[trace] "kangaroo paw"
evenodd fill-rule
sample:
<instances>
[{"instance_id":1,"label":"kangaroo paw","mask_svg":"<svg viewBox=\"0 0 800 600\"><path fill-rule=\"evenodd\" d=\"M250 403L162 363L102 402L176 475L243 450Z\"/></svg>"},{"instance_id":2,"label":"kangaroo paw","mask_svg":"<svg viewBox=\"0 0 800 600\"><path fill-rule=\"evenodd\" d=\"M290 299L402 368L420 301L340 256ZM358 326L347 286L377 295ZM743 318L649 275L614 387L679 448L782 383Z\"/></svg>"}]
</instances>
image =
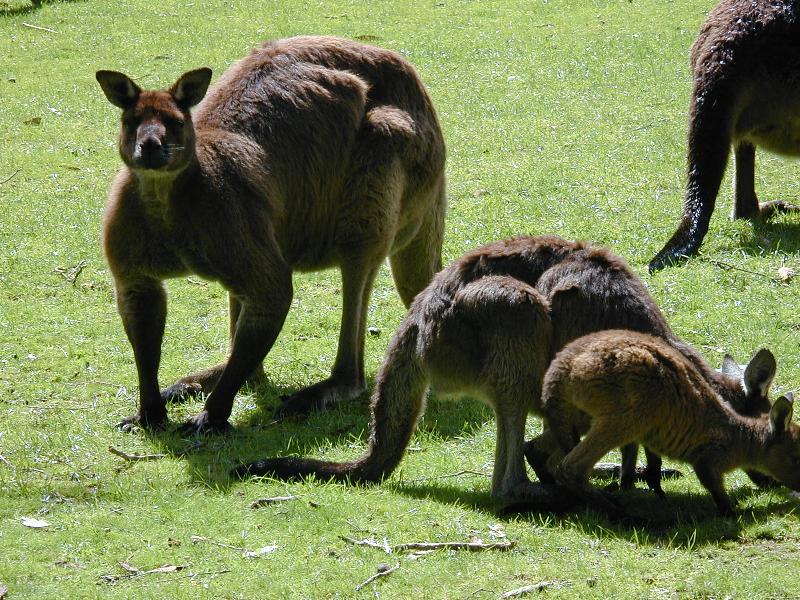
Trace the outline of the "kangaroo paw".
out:
<instances>
[{"instance_id":1,"label":"kangaroo paw","mask_svg":"<svg viewBox=\"0 0 800 600\"><path fill-rule=\"evenodd\" d=\"M355 399L365 391L363 387L350 384L342 384L330 378L312 385L287 396L281 396L281 403L274 412L274 417L278 419L294 416L305 415L315 410L321 410L337 402Z\"/></svg>"},{"instance_id":2,"label":"kangaroo paw","mask_svg":"<svg viewBox=\"0 0 800 600\"><path fill-rule=\"evenodd\" d=\"M202 386L198 383L187 383L180 381L161 391L161 398L166 403L179 403L184 402L198 395L202 392Z\"/></svg>"},{"instance_id":3,"label":"kangaroo paw","mask_svg":"<svg viewBox=\"0 0 800 600\"><path fill-rule=\"evenodd\" d=\"M166 410L163 411L142 413L138 413L122 420L115 426L123 432L133 432L137 427L150 431L163 429L168 422Z\"/></svg>"},{"instance_id":4,"label":"kangaroo paw","mask_svg":"<svg viewBox=\"0 0 800 600\"><path fill-rule=\"evenodd\" d=\"M221 434L227 434L234 431L233 427L227 420L219 421L210 417L208 411L204 410L194 417L189 419L180 425L179 431L184 435Z\"/></svg>"}]
</instances>

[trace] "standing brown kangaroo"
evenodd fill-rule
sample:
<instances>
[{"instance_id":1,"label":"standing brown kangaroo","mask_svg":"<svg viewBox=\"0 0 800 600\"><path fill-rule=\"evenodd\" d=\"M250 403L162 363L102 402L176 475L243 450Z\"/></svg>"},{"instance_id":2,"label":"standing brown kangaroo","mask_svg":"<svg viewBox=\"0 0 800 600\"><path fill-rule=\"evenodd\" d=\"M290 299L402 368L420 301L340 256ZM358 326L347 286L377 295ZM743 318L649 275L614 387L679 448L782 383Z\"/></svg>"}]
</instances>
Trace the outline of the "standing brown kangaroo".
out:
<instances>
[{"instance_id":1,"label":"standing brown kangaroo","mask_svg":"<svg viewBox=\"0 0 800 600\"><path fill-rule=\"evenodd\" d=\"M351 462L338 463L292 457L264 459L235 469L235 475L267 475L287 479L310 475L350 482L377 482L390 474L401 460L425 404L428 384L443 392L467 392L483 399L494 408L497 420L497 437L492 487L492 496L511 502L541 499L542 489L534 486L526 476L523 451L525 422L528 413L541 414L540 396L543 375L556 351L574 338L599 329L626 327L657 334L695 363L712 385L739 407L760 405L762 392L772 379L768 356L760 356L747 370L750 379L744 387L740 379L709 369L700 356L674 335L644 286L623 260L605 249L550 236L517 238L493 243L472 251L441 271L414 301L404 321L390 343L372 395L369 446L364 456ZM545 435L534 443L547 458L558 442ZM536 469L540 479L547 480L547 474Z\"/></svg>"},{"instance_id":2,"label":"standing brown kangaroo","mask_svg":"<svg viewBox=\"0 0 800 600\"><path fill-rule=\"evenodd\" d=\"M206 68L188 72L166 91L142 91L127 75L101 70L96 76L109 101L123 110L119 147L124 164L113 183L105 209L103 232L105 254L116 285L118 309L135 355L140 391L139 411L120 425L161 426L167 419L165 403L174 397L203 390L207 395L204 410L185 425L189 430L208 431L225 429L235 395L248 376L262 374L262 361L281 329L292 298L292 272L339 267L342 274L343 311L338 350L330 378L295 393L285 403L284 412L300 412L361 394L365 389L363 350L368 300L379 265L388 256L398 291L406 307L439 269L445 210L445 148L434 106L411 65L397 53L333 37L299 37L267 43L234 64L206 94L212 72ZM220 282L230 292L230 353L226 362L186 377L162 392L157 380L167 301L161 280L189 273Z\"/></svg>"},{"instance_id":3,"label":"standing brown kangaroo","mask_svg":"<svg viewBox=\"0 0 800 600\"><path fill-rule=\"evenodd\" d=\"M587 478L594 464L612 448L638 441L654 452L691 463L701 483L708 489L722 515L734 514L733 505L725 492L722 477L724 473L742 466L765 473L795 490L800 490L800 427L791 422L792 410L791 395L777 399L768 413L753 418L739 414L715 391L697 365L660 338L627 330L609 330L588 335L572 342L556 356L543 379L542 405L546 420L566 455L553 471L557 482L613 511L617 509L603 494L589 486ZM581 414L591 419L591 426L581 441L573 425Z\"/></svg>"},{"instance_id":4,"label":"standing brown kangaroo","mask_svg":"<svg viewBox=\"0 0 800 600\"><path fill-rule=\"evenodd\" d=\"M710 219L732 145L735 157L735 199L733 218L768 217L777 211L793 210L798 207L779 200L759 203L754 186L755 147L760 146L772 152L789 156L800 156L800 3L796 0L722 0L709 14L691 51L693 89L689 115L688 148L688 177L683 216L677 230L648 266L652 272L697 252L708 229Z\"/></svg>"}]
</instances>

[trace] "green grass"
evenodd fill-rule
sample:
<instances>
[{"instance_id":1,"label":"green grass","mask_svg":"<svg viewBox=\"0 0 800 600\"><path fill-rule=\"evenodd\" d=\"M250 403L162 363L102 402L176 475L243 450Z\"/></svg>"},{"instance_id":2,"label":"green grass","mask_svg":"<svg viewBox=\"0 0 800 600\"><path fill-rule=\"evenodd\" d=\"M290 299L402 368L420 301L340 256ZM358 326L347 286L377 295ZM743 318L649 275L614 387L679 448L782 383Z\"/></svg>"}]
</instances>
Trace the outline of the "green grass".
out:
<instances>
[{"instance_id":1,"label":"green grass","mask_svg":"<svg viewBox=\"0 0 800 600\"><path fill-rule=\"evenodd\" d=\"M117 110L106 102L93 77L97 68L125 70L150 87L167 85L185 70L207 64L218 74L260 40L320 32L364 39L400 51L416 65L438 108L448 144L449 212L444 254L447 261L482 243L516 234L552 233L597 241L625 256L645 280L676 331L717 364L727 349L744 362L758 346L769 345L779 358L777 390L793 389L800 378L796 284L775 282L780 265L800 270L798 218L785 216L760 226L730 222L730 174L726 180L701 258L649 278L645 266L678 224L684 179L686 112L689 94L688 49L712 1L431 0L427 2L349 1L47 2L38 10L22 0L0 0L0 405L0 584L11 598L367 597L495 598L505 591L548 580L547 597L797 598L796 568L800 560L799 502L785 491L757 492L739 472L727 480L744 512L737 520L718 519L712 502L685 465L686 478L668 483L666 505L642 491L626 500L639 512L652 512L664 523L646 529L616 525L589 512L511 517L498 514L487 493L494 441L493 414L477 402L433 399L400 470L383 486L356 488L321 483L229 482L226 470L241 459L292 452L335 458L354 457L365 447L366 400L294 423L269 424L278 396L326 376L333 360L339 320L339 278L335 271L298 276L292 312L267 361L269 383L239 393L232 418L240 431L229 438L208 438L200 449L170 433L152 437L119 433L112 426L136 407L136 380L131 352L114 307L112 285L99 248L100 217L108 183L117 169ZM226 301L221 288L191 280L170 281L170 308L161 373L163 384L222 358L226 345ZM511 552L438 552L417 558L347 544L340 536L401 542L503 538L518 542ZM403 309L384 268L370 304L369 323L382 333L367 339L367 371L373 376ZM800 198L793 164L759 153L756 185L763 198ZM132 452L168 454L161 460L130 465L106 450L111 445ZM106 581L101 576L125 574L120 561L144 570L171 564L185 569ZM298 494L301 499L253 511L254 498ZM356 593L381 562L400 569ZM199 410L196 402L170 409L175 421ZM247 559L238 548L254 550L271 545L277 551ZM48 529L25 528L23 516L49 521ZM74 285L58 272L85 264Z\"/></svg>"}]
</instances>

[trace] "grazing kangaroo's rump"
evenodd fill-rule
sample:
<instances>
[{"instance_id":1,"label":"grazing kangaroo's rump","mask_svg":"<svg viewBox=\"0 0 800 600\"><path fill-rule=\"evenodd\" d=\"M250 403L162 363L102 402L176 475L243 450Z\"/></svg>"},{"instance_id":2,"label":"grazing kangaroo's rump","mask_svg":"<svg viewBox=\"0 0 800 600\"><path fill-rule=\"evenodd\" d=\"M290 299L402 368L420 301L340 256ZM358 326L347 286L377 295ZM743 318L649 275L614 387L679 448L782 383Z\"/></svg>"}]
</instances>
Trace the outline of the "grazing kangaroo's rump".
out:
<instances>
[{"instance_id":1,"label":"grazing kangaroo's rump","mask_svg":"<svg viewBox=\"0 0 800 600\"><path fill-rule=\"evenodd\" d=\"M291 272L339 267L342 274L343 313L337 355L330 378L292 394L281 410L297 413L361 394L365 389L363 351L367 305L376 272L388 256L398 291L406 307L439 269L445 210L445 147L434 107L413 67L397 53L333 37L299 37L267 43L234 64L206 94L212 71L203 68L185 74L167 91L145 91L121 72L99 71L96 77L109 100L123 110L119 148L124 164L113 183L105 209L103 235L105 253L116 285L118 308L135 355L140 391L139 411L120 425L160 426L167 420L165 403L174 397L203 390L207 395L204 410L185 425L193 431L225 429L235 395L247 378L262 374L262 361L281 329L292 298ZM162 280L189 273L220 282L230 293L230 353L226 362L186 377L162 392L156 380L167 307Z\"/></svg>"},{"instance_id":2,"label":"grazing kangaroo's rump","mask_svg":"<svg viewBox=\"0 0 800 600\"><path fill-rule=\"evenodd\" d=\"M393 471L402 458L418 419L424 410L427 385L444 392L464 392L476 395L494 408L497 420L497 437L492 490L493 496L512 501L538 500L541 489L530 483L524 465L524 430L527 413L541 414L540 398L542 377L556 351L573 339L591 331L623 327L658 334L694 363L714 388L740 410L762 406L761 393L772 379L769 369L748 368L749 386L742 386L742 374L733 376L711 370L693 349L677 339L640 280L619 257L605 249L550 236L517 238L493 243L467 253L438 274L417 297L389 345L372 397L369 443L365 455L351 462L336 463L304 458L268 458L237 468L237 475L269 475L280 478L294 478L308 475L357 482L379 481ZM558 445L548 431L528 444L528 455L541 481L552 481L545 462ZM624 475L626 485L632 485L636 447ZM575 426L589 427L583 416Z\"/></svg>"},{"instance_id":3,"label":"grazing kangaroo's rump","mask_svg":"<svg viewBox=\"0 0 800 600\"><path fill-rule=\"evenodd\" d=\"M692 48L691 57L693 88L689 117L688 146L688 177L683 216L676 232L650 263L650 272L658 270L683 257L697 252L707 231L731 148L735 157L735 191L734 218L768 217L775 212L798 208L783 201L759 202L754 187L755 148L759 146L772 152L789 156L800 156L800 2L783 0L722 0L710 13Z\"/></svg>"},{"instance_id":4,"label":"grazing kangaroo's rump","mask_svg":"<svg viewBox=\"0 0 800 600\"><path fill-rule=\"evenodd\" d=\"M548 369L543 381L542 408L548 425L565 455L553 470L554 477L561 484L615 513L618 509L604 494L589 486L587 478L593 465L610 450L624 444L638 442L655 452L691 463L702 484L709 490L722 514L733 514L733 505L724 490L723 473L742 466L762 472L794 489L800 489L800 427L791 422L792 408L791 395L778 398L767 413L752 417L737 413L712 387L697 365L660 338L626 330L609 330L588 335L573 341L557 355ZM591 424L582 440L573 425L580 414L590 418Z\"/></svg>"}]
</instances>

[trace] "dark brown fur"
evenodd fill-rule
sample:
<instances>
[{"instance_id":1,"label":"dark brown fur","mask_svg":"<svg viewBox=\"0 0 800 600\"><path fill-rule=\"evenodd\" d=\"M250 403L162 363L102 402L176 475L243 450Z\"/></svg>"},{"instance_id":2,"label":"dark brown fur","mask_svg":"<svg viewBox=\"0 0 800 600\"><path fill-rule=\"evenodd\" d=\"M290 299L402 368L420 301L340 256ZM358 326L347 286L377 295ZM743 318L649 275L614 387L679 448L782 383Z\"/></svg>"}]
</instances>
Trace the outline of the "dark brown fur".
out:
<instances>
[{"instance_id":1,"label":"dark brown fur","mask_svg":"<svg viewBox=\"0 0 800 600\"><path fill-rule=\"evenodd\" d=\"M693 88L689 117L688 150L688 179L683 217L677 231L650 263L651 273L697 251L706 233L730 152L733 146L736 166L734 218L768 217L775 211L797 208L782 201L758 202L754 186L755 146L788 156L800 156L800 2L784 0L722 0L708 16L693 47L691 56Z\"/></svg>"},{"instance_id":2,"label":"dark brown fur","mask_svg":"<svg viewBox=\"0 0 800 600\"><path fill-rule=\"evenodd\" d=\"M300 412L364 392L363 349L367 303L377 269L388 255L398 291L407 306L441 266L440 258L445 208L444 143L433 104L410 64L394 52L332 37L301 37L267 43L230 67L190 115L189 108L203 98L211 73L207 68L187 73L167 91L144 91L122 74L102 70L97 77L110 101L123 109L119 151L125 164L114 181L105 210L103 232L105 253L116 285L119 311L135 354L140 386L140 411L124 423L157 426L166 422L165 401L183 393L202 390L209 394L203 411L186 425L193 430L225 429L235 394L249 375L262 373L261 362L280 331L292 297L291 272L339 267L342 272L343 316L337 356L330 378L290 396L283 412ZM220 282L230 293L230 353L227 362L189 376L160 393L157 375L166 311L166 297L161 280L189 273Z\"/></svg>"},{"instance_id":3,"label":"dark brown fur","mask_svg":"<svg viewBox=\"0 0 800 600\"><path fill-rule=\"evenodd\" d=\"M557 481L572 490L608 504L603 495L588 486L587 478L594 464L611 449L627 443L638 442L658 453L691 463L700 481L711 493L721 513L730 515L734 509L724 489L722 474L738 467L747 467L764 473L795 489L800 489L800 427L791 422L791 399L778 398L769 413L751 417L739 414L715 391L696 364L660 338L625 330L611 330L588 335L572 342L558 354L549 367L543 382L542 405L546 420L566 455L553 471ZM591 427L581 441L573 428L577 412L591 417Z\"/></svg>"},{"instance_id":4,"label":"dark brown fur","mask_svg":"<svg viewBox=\"0 0 800 600\"><path fill-rule=\"evenodd\" d=\"M625 327L659 334L698 364L710 382L740 407L758 403L755 394L744 394L740 378L726 376L706 367L699 355L675 337L641 281L634 275L622 259L604 249L549 236L519 238L493 243L470 252L439 273L425 290L417 296L400 328L391 341L372 396L369 446L363 457L348 463L333 463L303 458L275 458L262 460L236 469L239 475L256 474L290 478L313 474L323 478L366 482L378 481L390 474L402 458L425 403L425 393L429 383L438 391L471 393L484 400L495 409L498 427L492 494L507 500L535 499L539 490L532 488L525 471L523 452L525 423L528 412L541 414L540 399L542 377L555 352L574 338L599 329ZM558 445L547 434L533 443L546 458ZM537 469L540 479L546 480L548 474Z\"/></svg>"}]
</instances>

